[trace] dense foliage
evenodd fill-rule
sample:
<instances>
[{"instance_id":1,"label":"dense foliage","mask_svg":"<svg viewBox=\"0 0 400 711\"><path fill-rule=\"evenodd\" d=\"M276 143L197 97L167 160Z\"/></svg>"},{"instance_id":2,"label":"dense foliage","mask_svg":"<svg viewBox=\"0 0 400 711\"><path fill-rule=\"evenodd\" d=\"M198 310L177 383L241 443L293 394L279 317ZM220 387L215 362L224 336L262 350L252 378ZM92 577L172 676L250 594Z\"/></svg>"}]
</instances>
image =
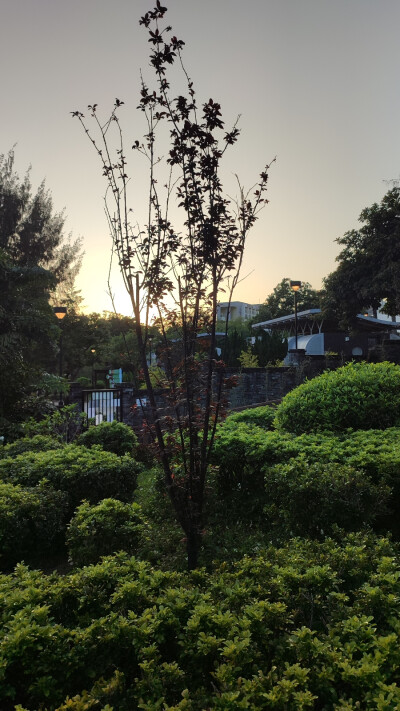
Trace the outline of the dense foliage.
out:
<instances>
[{"instance_id":1,"label":"dense foliage","mask_svg":"<svg viewBox=\"0 0 400 711\"><path fill-rule=\"evenodd\" d=\"M12 458L8 458L0 460L0 479L15 484L19 484L23 486L36 486L41 480L45 479L56 489L67 493L71 514L83 499L87 499L93 504L105 498L111 497L120 499L124 501L130 501L136 487L137 475L140 470L141 466L128 455L121 457L98 448L89 449L71 444L57 450L41 452L27 452Z\"/></svg>"},{"instance_id":2,"label":"dense foliage","mask_svg":"<svg viewBox=\"0 0 400 711\"><path fill-rule=\"evenodd\" d=\"M137 553L139 541L145 535L146 523L141 512L141 507L136 503L124 503L118 500L109 498L101 501L96 505L92 506L86 501L78 507L68 527L67 544L70 558L73 564L79 566L97 562L101 556L108 555L122 550L132 554Z\"/></svg>"},{"instance_id":3,"label":"dense foliage","mask_svg":"<svg viewBox=\"0 0 400 711\"><path fill-rule=\"evenodd\" d=\"M261 304L259 312L253 321L257 323L288 315L294 312L294 293L290 286L290 278L284 278L273 290L268 296L263 304ZM319 308L320 302L320 296L318 291L314 290L308 282L303 282L296 296L298 312L314 308Z\"/></svg>"},{"instance_id":4,"label":"dense foliage","mask_svg":"<svg viewBox=\"0 0 400 711\"><path fill-rule=\"evenodd\" d=\"M0 482L0 565L2 569L7 568L22 560L29 561L45 556L58 540L64 529L66 522L67 498L65 494L44 483L34 487L25 488L18 485Z\"/></svg>"},{"instance_id":5,"label":"dense foliage","mask_svg":"<svg viewBox=\"0 0 400 711\"><path fill-rule=\"evenodd\" d=\"M105 450L120 456L127 454L134 456L137 450L138 444L138 438L129 426L121 422L115 421L111 422L103 422L96 426L92 426L87 430L81 433L77 439L77 444L89 447L96 445L100 445Z\"/></svg>"},{"instance_id":6,"label":"dense foliage","mask_svg":"<svg viewBox=\"0 0 400 711\"><path fill-rule=\"evenodd\" d=\"M42 435L38 434L33 436L26 436L16 440L15 441L0 448L0 458L14 457L27 452L40 452L62 448L61 442L53 436L47 435Z\"/></svg>"},{"instance_id":7,"label":"dense foliage","mask_svg":"<svg viewBox=\"0 0 400 711\"><path fill-rule=\"evenodd\" d=\"M257 426L267 430L273 429L273 425L276 413L274 408L267 406L260 406L251 409L247 409L228 415L224 423L225 428L233 426L234 428L237 423L245 423L257 425Z\"/></svg>"},{"instance_id":8,"label":"dense foliage","mask_svg":"<svg viewBox=\"0 0 400 711\"><path fill-rule=\"evenodd\" d=\"M263 511L265 515L265 526L277 536L287 537L291 535L321 538L340 528L347 531L356 531L372 524L379 517L387 513L387 507L391 499L391 488L383 481L375 484L364 471L334 462L309 463L305 457L297 457L288 463L264 468L265 503Z\"/></svg>"},{"instance_id":9,"label":"dense foliage","mask_svg":"<svg viewBox=\"0 0 400 711\"><path fill-rule=\"evenodd\" d=\"M277 409L277 425L283 429L297 434L330 430L334 432L346 431L349 427L356 430L383 429L400 424L400 367L391 363L382 363L352 363L332 371L326 371L316 378L304 383L286 395Z\"/></svg>"},{"instance_id":10,"label":"dense foliage","mask_svg":"<svg viewBox=\"0 0 400 711\"><path fill-rule=\"evenodd\" d=\"M234 426L220 425L214 451L216 485L220 495L241 520L251 523L252 517L267 530L274 531L277 536L298 533L305 535L319 535L320 531L329 532L336 523L351 531L358 521L359 526L369 523L399 535L397 503L400 492L400 428L390 428L386 430L351 431L335 435L331 433L305 434L299 436L279 431L266 431L254 425L239 423Z\"/></svg>"},{"instance_id":11,"label":"dense foliage","mask_svg":"<svg viewBox=\"0 0 400 711\"><path fill-rule=\"evenodd\" d=\"M397 670L400 664L398 637L400 626L400 571L397 551L387 540L353 534L339 542L329 539L322 543L295 540L283 548L268 548L261 556L244 559L232 567L224 565L210 575L201 569L190 575L152 570L148 564L120 555L61 578L55 574L47 576L19 565L14 574L0 578L1 617L0 648L2 671L0 689L3 711L11 711L17 703L30 711L39 708L79 711L92 708L115 709L122 711L230 710L323 708L327 711L394 709L400 702Z\"/></svg>"},{"instance_id":12,"label":"dense foliage","mask_svg":"<svg viewBox=\"0 0 400 711\"><path fill-rule=\"evenodd\" d=\"M72 292L74 279L80 266L80 241L71 242L64 232L65 215L54 212L51 195L43 183L34 194L28 171L21 181L14 168L14 150L0 156L0 290L1 296L0 319L0 430L7 434L30 414L37 416L46 412L46 402L36 396L41 387L41 380L48 363L55 364L59 331L49 300L51 294L64 299Z\"/></svg>"},{"instance_id":13,"label":"dense foliage","mask_svg":"<svg viewBox=\"0 0 400 711\"><path fill-rule=\"evenodd\" d=\"M359 229L346 232L344 236L336 240L343 248L337 258L338 268L325 279L324 310L346 325L354 323L356 315L367 307L379 308L384 299L384 309L388 315L394 315L400 313L400 291L398 277L398 271L400 260L400 188L396 185L385 194L380 203L376 203L362 211L359 220L363 224Z\"/></svg>"}]
</instances>

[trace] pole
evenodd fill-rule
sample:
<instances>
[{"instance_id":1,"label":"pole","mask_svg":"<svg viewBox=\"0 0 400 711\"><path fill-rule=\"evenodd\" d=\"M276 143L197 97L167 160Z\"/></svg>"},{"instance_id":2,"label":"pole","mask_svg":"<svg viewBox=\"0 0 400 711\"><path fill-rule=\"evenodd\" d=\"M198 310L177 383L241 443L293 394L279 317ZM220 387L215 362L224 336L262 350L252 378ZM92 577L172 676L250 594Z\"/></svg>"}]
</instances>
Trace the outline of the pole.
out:
<instances>
[{"instance_id":1,"label":"pole","mask_svg":"<svg viewBox=\"0 0 400 711\"><path fill-rule=\"evenodd\" d=\"M295 346L296 352L298 349L298 333L297 314L297 291L294 291L294 297L295 317Z\"/></svg>"},{"instance_id":2,"label":"pole","mask_svg":"<svg viewBox=\"0 0 400 711\"><path fill-rule=\"evenodd\" d=\"M59 375L61 379L62 377L63 354L62 350L63 346L63 341L62 324L60 324L61 330L60 340L59 361ZM59 396L59 408L61 408L64 406L63 395L62 391L60 391Z\"/></svg>"}]
</instances>

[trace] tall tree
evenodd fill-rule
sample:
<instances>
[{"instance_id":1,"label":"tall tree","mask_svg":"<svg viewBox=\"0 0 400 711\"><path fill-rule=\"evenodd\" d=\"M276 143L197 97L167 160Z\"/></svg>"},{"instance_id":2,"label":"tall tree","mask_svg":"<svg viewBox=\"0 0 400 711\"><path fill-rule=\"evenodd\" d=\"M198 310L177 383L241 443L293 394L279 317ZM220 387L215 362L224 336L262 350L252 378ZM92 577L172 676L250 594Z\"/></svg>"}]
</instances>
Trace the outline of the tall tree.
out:
<instances>
[{"instance_id":1,"label":"tall tree","mask_svg":"<svg viewBox=\"0 0 400 711\"><path fill-rule=\"evenodd\" d=\"M14 151L10 150L8 154L0 155L0 247L13 263L22 267L41 267L52 272L55 288L69 292L73 287L73 282L79 270L81 262L81 238L72 241L71 235L64 235L65 216L63 212L54 212L51 194L43 182L34 194L28 170L22 181L14 168L15 158Z\"/></svg>"},{"instance_id":2,"label":"tall tree","mask_svg":"<svg viewBox=\"0 0 400 711\"><path fill-rule=\"evenodd\" d=\"M261 322L291 314L294 310L294 293L290 286L290 278L284 278L273 290L260 307L259 313L251 320L255 323ZM314 290L308 282L302 282L301 287L297 293L297 305L299 311L319 307L320 299L320 295L318 291Z\"/></svg>"},{"instance_id":3,"label":"tall tree","mask_svg":"<svg viewBox=\"0 0 400 711\"><path fill-rule=\"evenodd\" d=\"M383 310L390 315L400 314L400 188L396 186L387 192L379 204L375 203L361 212L359 220L362 224L361 229L349 231L335 241L344 247L337 258L339 267L325 279L324 311L336 317L343 325L353 325L357 313L368 307L378 308L383 300L387 301Z\"/></svg>"},{"instance_id":4,"label":"tall tree","mask_svg":"<svg viewBox=\"0 0 400 711\"><path fill-rule=\"evenodd\" d=\"M98 119L97 104L89 105L89 111L99 133L91 133L81 111L74 112L97 150L108 185L108 214L114 249L117 253L125 286L132 302L137 341L152 412L149 424L157 445L164 472L166 486L178 520L186 534L189 569L196 566L203 522L204 491L210 453L221 408L223 383L222 363L217 362L215 356L217 303L222 285L230 276L230 289L236 285L247 235L265 201L268 167L262 172L257 186L246 194L239 185L239 199L234 203L225 195L221 180L221 158L238 137L239 130L236 124L228 132L224 128L220 104L210 99L201 105L197 100L193 84L183 64L182 53L184 42L171 34L171 26L163 27L162 21L167 9L157 0L156 7L141 18L140 23L149 31L150 63L155 73L155 86L150 88L143 80L139 107L145 118L147 128L144 142L135 139L132 148L147 158L149 169L148 221L141 229L130 219L128 163L119 116L123 102L117 99L110 118L105 121ZM158 407L150 377L147 358L151 307L156 309L163 340L163 358L169 387L170 407L167 417ZM186 86L186 93L171 94L168 69L175 64L184 71L180 87ZM169 130L170 143L165 164L159 157L157 140L164 124ZM173 197L184 216L177 227L172 224L171 204ZM173 328L180 334L172 343L166 336L168 328ZM114 152L111 138L112 128L116 129L117 144ZM209 334L207 339L198 339L201 332Z\"/></svg>"},{"instance_id":5,"label":"tall tree","mask_svg":"<svg viewBox=\"0 0 400 711\"><path fill-rule=\"evenodd\" d=\"M21 421L26 416L35 415L35 403L31 396L40 386L44 360L51 357L56 358L55 342L57 338L58 331L52 309L49 304L50 291L55 285L51 273L39 266L24 266L13 263L4 250L0 249L0 429L1 433L8 434L12 429L12 424Z\"/></svg>"},{"instance_id":6,"label":"tall tree","mask_svg":"<svg viewBox=\"0 0 400 711\"><path fill-rule=\"evenodd\" d=\"M64 215L54 213L50 194L42 184L34 194L28 172L21 181L14 168L14 152L10 151L7 155L0 155L0 422L5 429L29 414L33 414L34 398L31 397L40 386L44 365L56 359L56 343L59 332L49 300L57 288L69 289L79 266L80 251L80 240L73 242L63 234Z\"/></svg>"}]
</instances>

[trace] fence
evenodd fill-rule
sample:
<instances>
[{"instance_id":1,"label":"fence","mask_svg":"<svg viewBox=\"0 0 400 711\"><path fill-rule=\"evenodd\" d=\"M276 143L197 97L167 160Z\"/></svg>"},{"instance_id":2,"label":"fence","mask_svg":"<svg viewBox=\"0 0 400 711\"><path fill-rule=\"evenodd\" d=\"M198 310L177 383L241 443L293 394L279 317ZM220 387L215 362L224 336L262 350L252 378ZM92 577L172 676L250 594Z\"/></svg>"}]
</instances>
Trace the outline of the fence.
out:
<instances>
[{"instance_id":1,"label":"fence","mask_svg":"<svg viewBox=\"0 0 400 711\"><path fill-rule=\"evenodd\" d=\"M86 390L82 391L83 411L89 419L93 418L96 425L103 421L111 422L115 420L122 421L122 391L118 389L108 389L106 390L100 390L92 391Z\"/></svg>"}]
</instances>

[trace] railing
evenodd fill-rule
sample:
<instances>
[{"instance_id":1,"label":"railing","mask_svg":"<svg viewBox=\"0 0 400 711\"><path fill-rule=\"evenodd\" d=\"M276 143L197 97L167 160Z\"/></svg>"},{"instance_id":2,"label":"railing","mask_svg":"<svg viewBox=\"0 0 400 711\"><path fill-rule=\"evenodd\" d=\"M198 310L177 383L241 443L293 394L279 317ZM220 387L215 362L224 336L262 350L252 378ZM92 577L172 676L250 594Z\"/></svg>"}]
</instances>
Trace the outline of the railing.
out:
<instances>
[{"instance_id":1,"label":"railing","mask_svg":"<svg viewBox=\"0 0 400 711\"><path fill-rule=\"evenodd\" d=\"M111 422L115 420L122 421L122 391L117 389L109 389L107 390L86 390L82 391L83 405L82 409L89 419L94 419L96 425L104 421Z\"/></svg>"}]
</instances>

